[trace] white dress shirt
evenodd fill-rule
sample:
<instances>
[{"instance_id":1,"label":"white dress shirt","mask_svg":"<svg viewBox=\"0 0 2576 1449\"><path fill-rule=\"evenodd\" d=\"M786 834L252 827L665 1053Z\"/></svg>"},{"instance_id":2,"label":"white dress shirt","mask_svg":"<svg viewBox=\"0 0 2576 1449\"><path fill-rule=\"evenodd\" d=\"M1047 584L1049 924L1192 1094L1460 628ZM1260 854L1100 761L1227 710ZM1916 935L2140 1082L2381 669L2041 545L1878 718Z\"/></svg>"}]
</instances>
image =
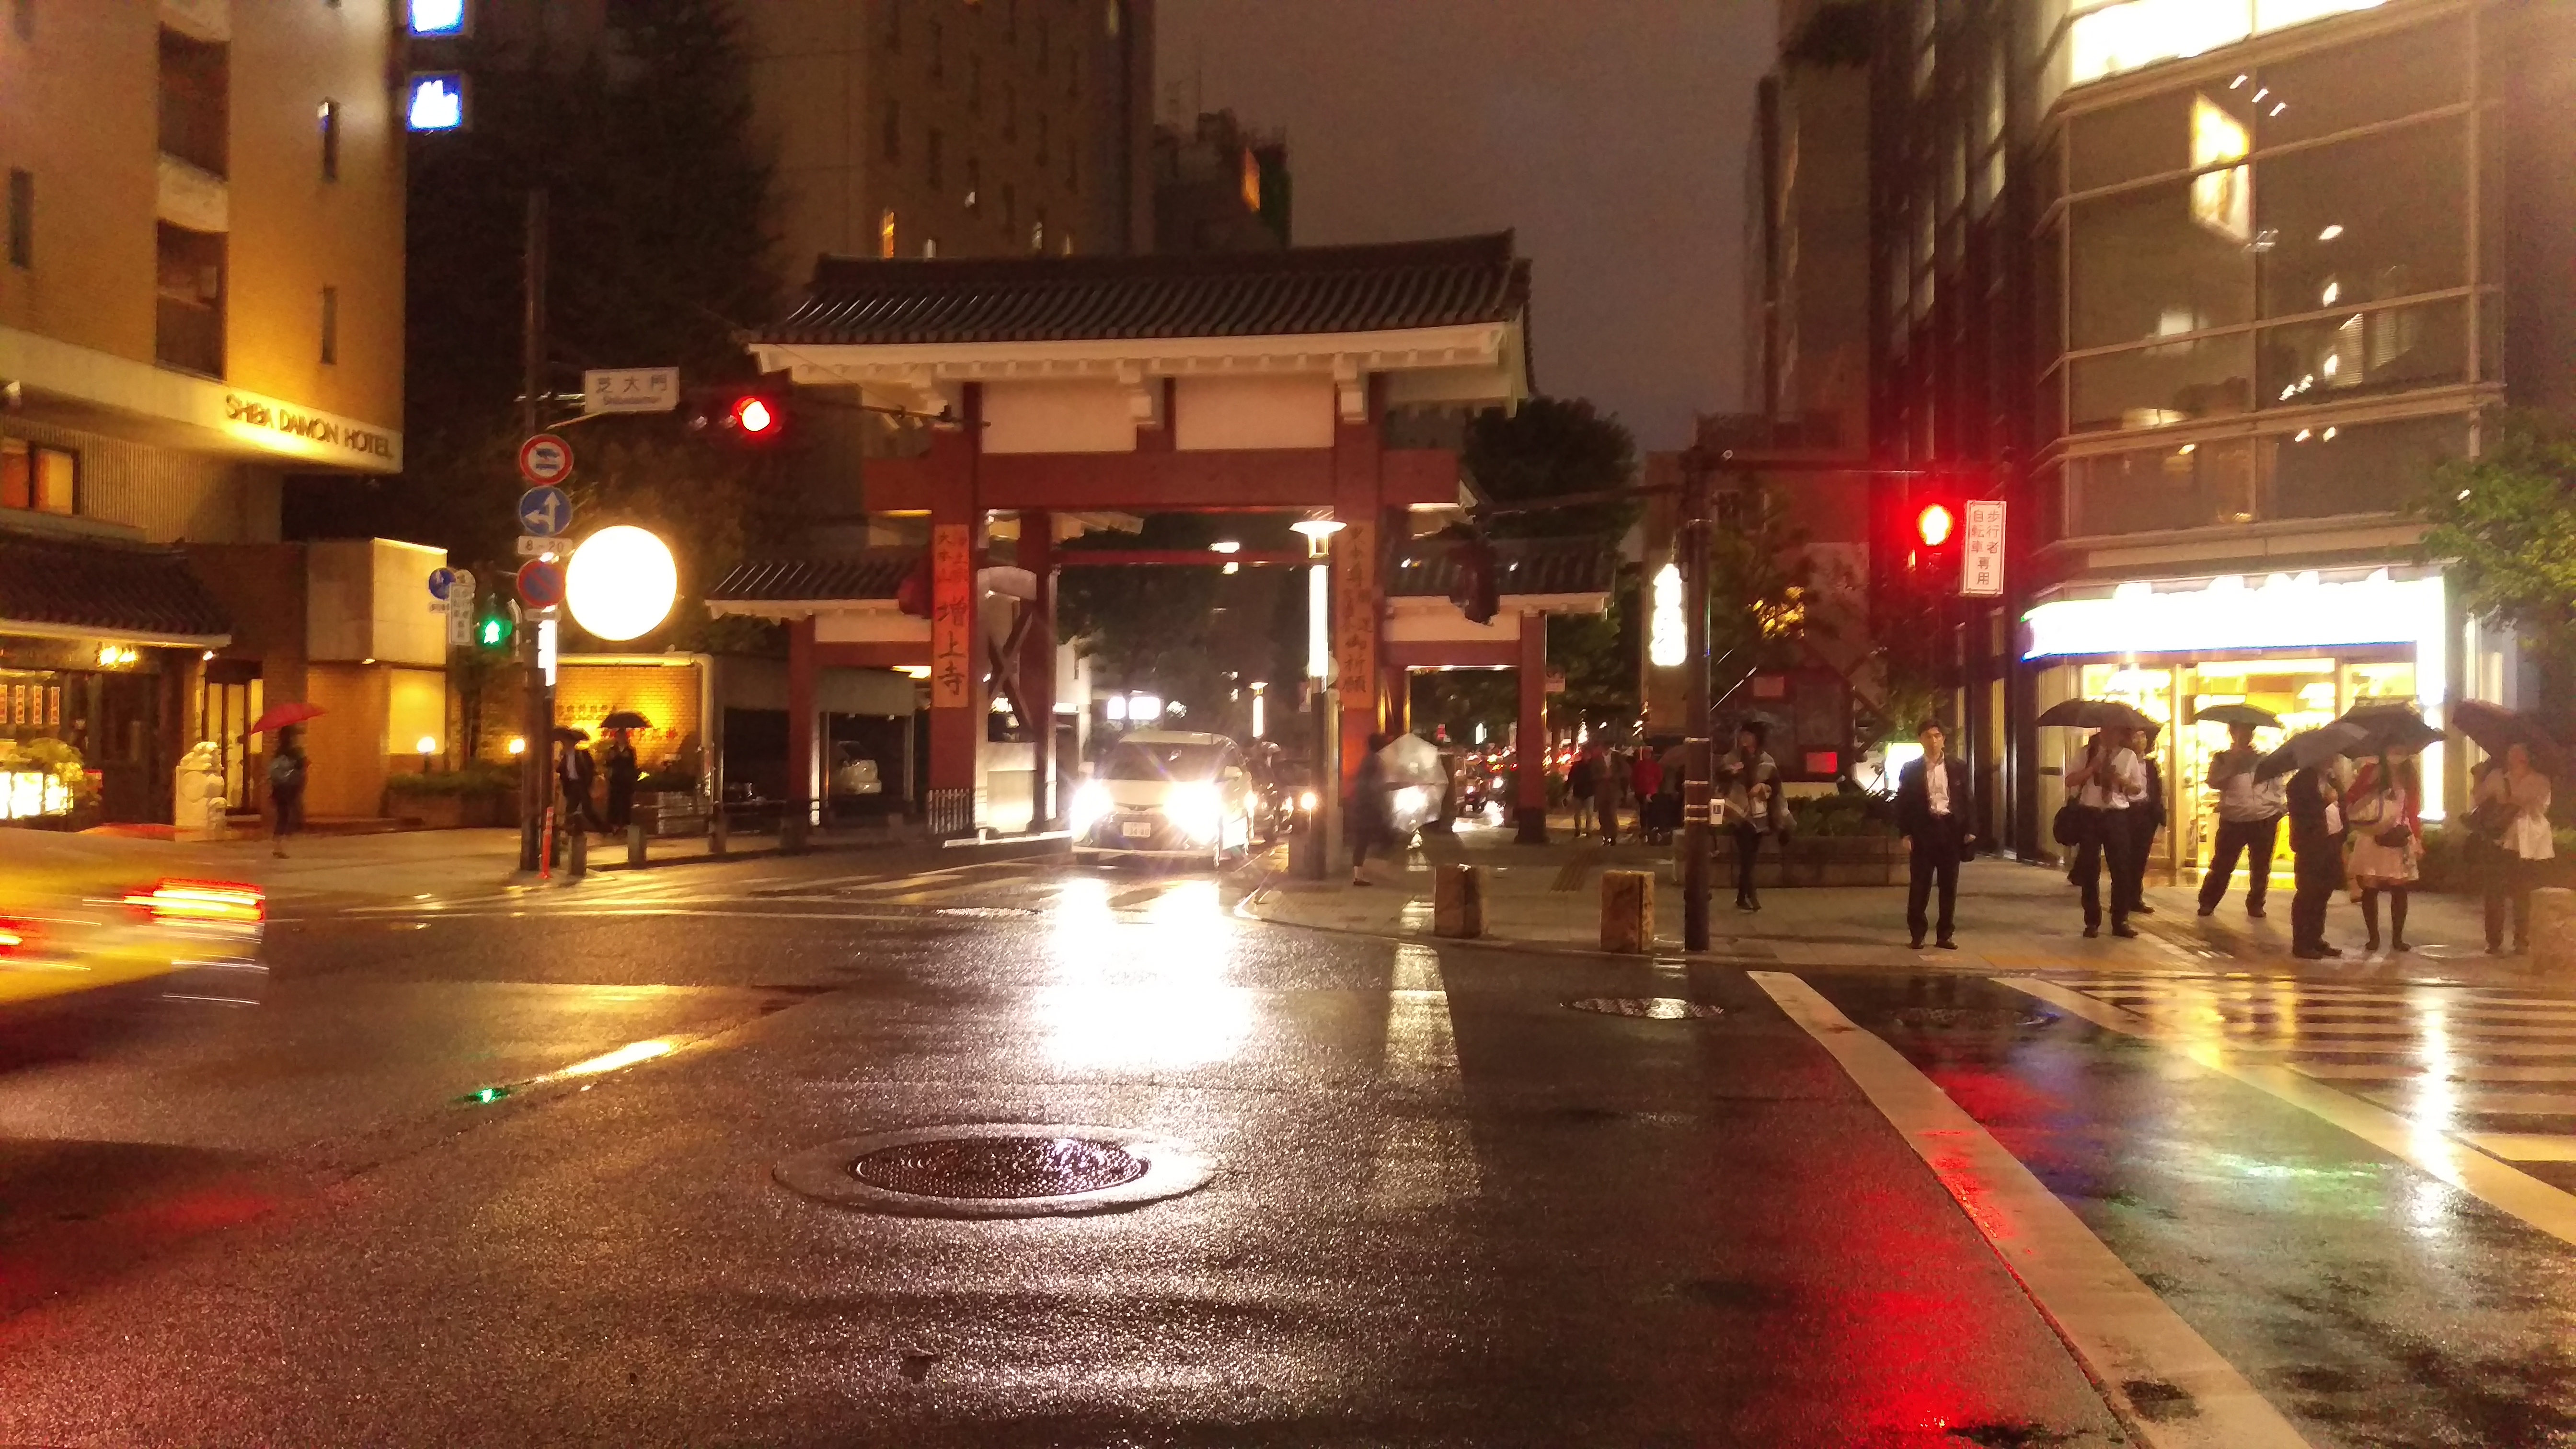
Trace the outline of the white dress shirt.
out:
<instances>
[{"instance_id":1,"label":"white dress shirt","mask_svg":"<svg viewBox=\"0 0 2576 1449\"><path fill-rule=\"evenodd\" d=\"M1937 817L1946 817L1952 812L1949 795L1947 763L1945 759L1939 762L1925 761L1927 796L1930 813Z\"/></svg>"},{"instance_id":2,"label":"white dress shirt","mask_svg":"<svg viewBox=\"0 0 2576 1449\"><path fill-rule=\"evenodd\" d=\"M2114 810L2126 810L2136 796L2143 795L2146 783L2144 764L2132 750L2121 748L2111 755L2107 763L2095 772L2081 789L2078 802L2087 807ZM2122 784L2132 787L2130 792L2116 787Z\"/></svg>"}]
</instances>

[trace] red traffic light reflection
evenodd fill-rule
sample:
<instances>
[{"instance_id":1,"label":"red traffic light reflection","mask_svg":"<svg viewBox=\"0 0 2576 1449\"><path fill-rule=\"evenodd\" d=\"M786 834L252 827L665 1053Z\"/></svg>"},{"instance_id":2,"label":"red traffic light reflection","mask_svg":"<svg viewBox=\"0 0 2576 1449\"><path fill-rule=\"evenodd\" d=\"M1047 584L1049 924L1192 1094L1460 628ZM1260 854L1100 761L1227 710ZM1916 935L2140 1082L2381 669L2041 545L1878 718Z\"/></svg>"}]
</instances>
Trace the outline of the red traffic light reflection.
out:
<instances>
[{"instance_id":1,"label":"red traffic light reflection","mask_svg":"<svg viewBox=\"0 0 2576 1449\"><path fill-rule=\"evenodd\" d=\"M1925 507L1917 517L1918 537L1924 546L1939 547L1947 543L1955 532L1956 520L1952 510L1945 505L1936 503Z\"/></svg>"}]
</instances>

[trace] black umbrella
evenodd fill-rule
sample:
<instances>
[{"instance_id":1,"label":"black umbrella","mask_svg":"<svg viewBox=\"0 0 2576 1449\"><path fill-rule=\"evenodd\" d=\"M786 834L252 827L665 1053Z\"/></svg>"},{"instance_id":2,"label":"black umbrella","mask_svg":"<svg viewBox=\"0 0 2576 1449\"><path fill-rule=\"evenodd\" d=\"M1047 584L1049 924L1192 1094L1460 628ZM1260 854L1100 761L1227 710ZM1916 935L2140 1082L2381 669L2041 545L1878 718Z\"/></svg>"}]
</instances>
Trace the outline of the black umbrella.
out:
<instances>
[{"instance_id":1,"label":"black umbrella","mask_svg":"<svg viewBox=\"0 0 2576 1449\"><path fill-rule=\"evenodd\" d=\"M2337 722L2354 726L2366 734L2362 747L2342 751L2347 754L2358 755L2413 752L2444 739L2442 731L2431 726L2411 703L2390 705L2359 705L2347 711Z\"/></svg>"},{"instance_id":2,"label":"black umbrella","mask_svg":"<svg viewBox=\"0 0 2576 1449\"><path fill-rule=\"evenodd\" d=\"M2068 700L2060 703L2043 712L2034 722L2037 726L2054 727L2128 729L2156 729L2156 723L2134 707L2123 702L2110 700Z\"/></svg>"},{"instance_id":3,"label":"black umbrella","mask_svg":"<svg viewBox=\"0 0 2576 1449\"><path fill-rule=\"evenodd\" d=\"M607 715L601 722L602 729L651 729L650 721L639 712L632 710L617 710Z\"/></svg>"},{"instance_id":4,"label":"black umbrella","mask_svg":"<svg viewBox=\"0 0 2576 1449\"><path fill-rule=\"evenodd\" d=\"M2258 782L2321 765L2339 756L2367 751L2371 736L2361 726L2338 720L2328 725L2299 732L2257 764L2254 774Z\"/></svg>"},{"instance_id":5,"label":"black umbrella","mask_svg":"<svg viewBox=\"0 0 2576 1449\"><path fill-rule=\"evenodd\" d=\"M588 731L568 726L556 726L552 732L552 737L559 741L578 743L587 741L590 737Z\"/></svg>"},{"instance_id":6,"label":"black umbrella","mask_svg":"<svg viewBox=\"0 0 2576 1449\"><path fill-rule=\"evenodd\" d=\"M2233 703L2213 705L2195 711L2197 720L2232 726L2240 724L2258 728L2280 728L2283 722L2276 714L2247 704Z\"/></svg>"},{"instance_id":7,"label":"black umbrella","mask_svg":"<svg viewBox=\"0 0 2576 1449\"><path fill-rule=\"evenodd\" d=\"M2453 709L2451 722L2492 757L2502 760L2511 744L2523 744L2529 753L2533 768L2554 780L2566 779L2566 757L2556 742L2536 720L2486 701L2459 702Z\"/></svg>"}]
</instances>

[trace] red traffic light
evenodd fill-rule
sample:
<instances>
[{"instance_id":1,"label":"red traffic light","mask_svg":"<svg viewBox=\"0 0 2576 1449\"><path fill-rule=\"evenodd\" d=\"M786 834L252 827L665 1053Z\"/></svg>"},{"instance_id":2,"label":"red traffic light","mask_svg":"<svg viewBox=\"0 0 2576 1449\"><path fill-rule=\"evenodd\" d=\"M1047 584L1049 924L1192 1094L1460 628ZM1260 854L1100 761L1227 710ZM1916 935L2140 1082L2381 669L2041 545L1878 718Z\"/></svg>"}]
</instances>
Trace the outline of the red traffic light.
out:
<instances>
[{"instance_id":1,"label":"red traffic light","mask_svg":"<svg viewBox=\"0 0 2576 1449\"><path fill-rule=\"evenodd\" d=\"M1937 548L1949 543L1955 531L1956 518L1952 510L1944 504L1935 503L1925 507L1918 515L1916 522L1918 538L1924 546Z\"/></svg>"},{"instance_id":2,"label":"red traffic light","mask_svg":"<svg viewBox=\"0 0 2576 1449\"><path fill-rule=\"evenodd\" d=\"M765 398L753 395L739 398L732 407L730 416L733 426L746 436L761 436L769 433L778 426L778 419L772 407Z\"/></svg>"}]
</instances>

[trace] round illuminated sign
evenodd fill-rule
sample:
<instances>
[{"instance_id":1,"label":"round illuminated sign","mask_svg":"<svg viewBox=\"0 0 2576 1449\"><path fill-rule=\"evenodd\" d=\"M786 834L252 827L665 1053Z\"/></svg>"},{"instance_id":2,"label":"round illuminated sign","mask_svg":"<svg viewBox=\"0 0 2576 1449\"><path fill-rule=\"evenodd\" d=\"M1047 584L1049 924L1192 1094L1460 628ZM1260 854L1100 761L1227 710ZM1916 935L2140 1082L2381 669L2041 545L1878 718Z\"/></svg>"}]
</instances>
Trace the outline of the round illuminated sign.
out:
<instances>
[{"instance_id":1,"label":"round illuminated sign","mask_svg":"<svg viewBox=\"0 0 2576 1449\"><path fill-rule=\"evenodd\" d=\"M1947 506L1935 503L1924 508L1918 516L1918 534L1923 544L1930 547L1939 547L1951 539L1955 526L1954 514Z\"/></svg>"},{"instance_id":2,"label":"round illuminated sign","mask_svg":"<svg viewBox=\"0 0 2576 1449\"><path fill-rule=\"evenodd\" d=\"M567 603L574 619L585 631L602 640L621 641L638 638L662 624L677 597L676 563L668 546L650 531L630 525L614 525L591 535L574 552L567 573Z\"/></svg>"}]
</instances>

